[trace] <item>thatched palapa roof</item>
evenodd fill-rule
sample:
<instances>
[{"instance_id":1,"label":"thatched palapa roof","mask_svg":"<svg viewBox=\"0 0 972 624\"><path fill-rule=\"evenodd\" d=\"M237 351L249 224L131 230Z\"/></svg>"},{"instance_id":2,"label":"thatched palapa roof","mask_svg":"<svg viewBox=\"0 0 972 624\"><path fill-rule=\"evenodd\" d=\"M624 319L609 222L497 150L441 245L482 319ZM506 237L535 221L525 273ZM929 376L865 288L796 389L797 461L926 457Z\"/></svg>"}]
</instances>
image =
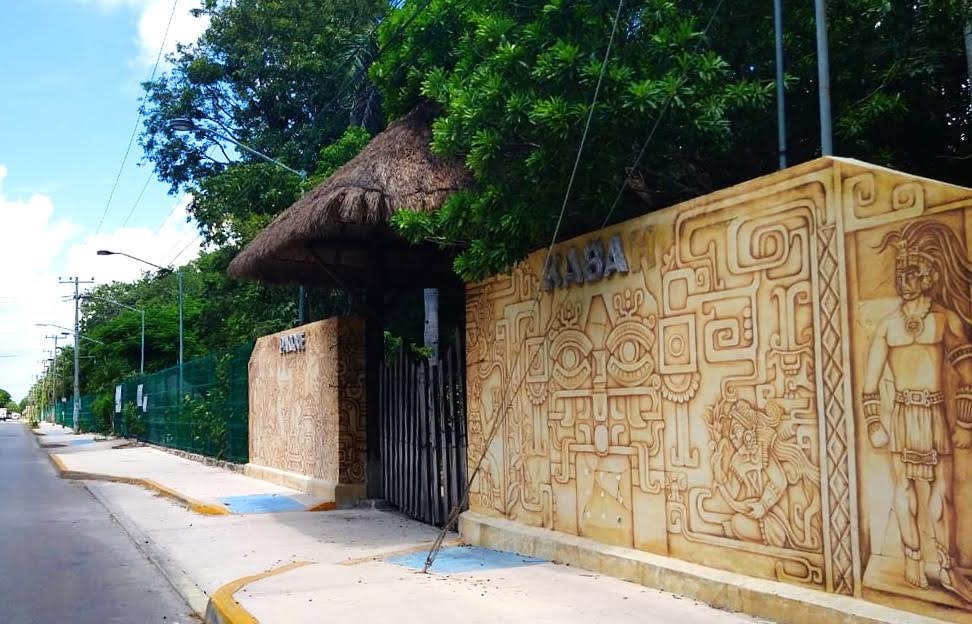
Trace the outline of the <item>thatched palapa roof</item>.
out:
<instances>
[{"instance_id":1,"label":"thatched palapa roof","mask_svg":"<svg viewBox=\"0 0 972 624\"><path fill-rule=\"evenodd\" d=\"M401 209L436 211L450 195L472 183L471 175L461 162L440 159L430 151L431 125L437 110L430 104L424 103L374 137L358 155L283 212L251 241L229 265L230 276L266 282L351 287L363 286L376 271L385 282L431 286L435 281L452 279L449 257L430 245L411 245L394 233L389 224L391 215Z\"/></svg>"}]
</instances>

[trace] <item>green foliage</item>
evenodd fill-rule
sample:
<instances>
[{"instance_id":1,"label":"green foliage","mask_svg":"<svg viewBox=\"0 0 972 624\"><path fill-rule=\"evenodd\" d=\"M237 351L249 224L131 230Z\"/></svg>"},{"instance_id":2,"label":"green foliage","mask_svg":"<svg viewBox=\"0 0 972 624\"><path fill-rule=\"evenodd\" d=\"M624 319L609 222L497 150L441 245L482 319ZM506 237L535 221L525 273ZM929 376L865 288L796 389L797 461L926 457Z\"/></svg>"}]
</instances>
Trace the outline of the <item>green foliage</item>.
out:
<instances>
[{"instance_id":1,"label":"green foliage","mask_svg":"<svg viewBox=\"0 0 972 624\"><path fill-rule=\"evenodd\" d=\"M232 362L232 354L224 354L216 360L214 384L200 396L188 397L184 404L185 413L188 415L192 448L205 449L205 455L221 459L227 454L228 434L228 416L225 412L230 391L230 366Z\"/></svg>"},{"instance_id":2,"label":"green foliage","mask_svg":"<svg viewBox=\"0 0 972 624\"><path fill-rule=\"evenodd\" d=\"M360 126L354 137L379 130L382 124L380 98L363 69L375 52L373 30L392 7L382 0L241 0L234 2L206 0L196 13L209 19L209 27L197 42L170 55L171 71L144 85L142 146L160 179L170 184L172 192L187 191L194 197L188 209L208 244L243 246L273 218L334 168L321 149L337 141L338 152L361 142L340 143L349 126ZM234 141L298 170L317 173L307 182L235 145ZM170 124L176 118L192 119L197 129L187 132L174 130ZM342 164L357 152L337 156Z\"/></svg>"},{"instance_id":3,"label":"green foliage","mask_svg":"<svg viewBox=\"0 0 972 624\"><path fill-rule=\"evenodd\" d=\"M454 265L461 277L474 280L503 269L549 239L559 214L600 73L617 3L603 0L585 3L539 0L514 2L434 0L422 13L412 4L388 20L379 33L387 52L372 68L372 77L383 91L391 114L400 116L424 97L439 101L446 112L434 124L433 149L438 155L462 157L476 178L476 187L455 196L437 213L402 213L394 222L407 237L463 245ZM667 114L637 169L629 172L637 179L663 169L670 181L662 191L701 191L695 172L701 161L732 146L732 115L768 104L771 84L737 76L701 35L700 18L684 5L664 0L651 0L625 7L566 212L565 233L600 227L650 128L663 109ZM620 218L650 208L644 197L629 193L611 218Z\"/></svg>"},{"instance_id":4,"label":"green foliage","mask_svg":"<svg viewBox=\"0 0 972 624\"><path fill-rule=\"evenodd\" d=\"M834 116L834 154L851 157L959 184L972 185L972 168L965 159L972 155L969 67L964 58L963 26L972 20L972 5L966 0L831 0L827 2L831 68L831 97ZM788 159L790 165L814 158L820 154L814 3L789 3L784 6ZM769 7L760 9L747 2L726 2L711 29L712 44L737 74L765 80L774 79L773 20ZM705 170L718 187L775 169L777 157L774 111L768 108L760 114L748 115L736 125L736 144L731 156L711 159Z\"/></svg>"},{"instance_id":5,"label":"green foliage","mask_svg":"<svg viewBox=\"0 0 972 624\"><path fill-rule=\"evenodd\" d=\"M125 427L126 437L144 441L147 431L147 426L139 408L131 401L127 401L122 408L122 417Z\"/></svg>"},{"instance_id":6,"label":"green foliage","mask_svg":"<svg viewBox=\"0 0 972 624\"><path fill-rule=\"evenodd\" d=\"M314 174L309 180L308 186L315 186L329 177L341 166L345 164L357 155L367 144L371 138L371 134L365 129L359 126L349 126L338 140L320 150L317 167Z\"/></svg>"},{"instance_id":7,"label":"green foliage","mask_svg":"<svg viewBox=\"0 0 972 624\"><path fill-rule=\"evenodd\" d=\"M227 159L256 160L243 151L231 156L233 149L226 141L222 152L212 150L212 136L202 131L180 134L168 125L170 119L187 117L286 163L295 169L313 170L319 148L339 138L349 124L374 127L376 119L375 93L357 67L372 54L370 32L390 8L383 0L241 0L234 2L205 1L197 13L209 19L211 23L196 45L182 46L170 59L172 71L144 85L146 95L142 108L145 128L140 141L160 177L176 189L188 187L224 169Z\"/></svg>"},{"instance_id":8,"label":"green foliage","mask_svg":"<svg viewBox=\"0 0 972 624\"><path fill-rule=\"evenodd\" d=\"M113 433L114 398L109 394L99 394L92 403L91 408L94 415L94 430L104 435L109 435Z\"/></svg>"},{"instance_id":9,"label":"green foliage","mask_svg":"<svg viewBox=\"0 0 972 624\"><path fill-rule=\"evenodd\" d=\"M226 244L245 245L279 213L299 198L302 192L301 179L289 172L271 164L260 162L231 165L221 172L207 177L199 182L199 191L195 193L189 211L198 224L206 242L221 246Z\"/></svg>"},{"instance_id":10,"label":"green foliage","mask_svg":"<svg viewBox=\"0 0 972 624\"><path fill-rule=\"evenodd\" d=\"M384 357L386 362L393 361L402 350L404 345L408 352L419 357L429 359L432 354L431 348L416 344L413 342L386 330L384 333Z\"/></svg>"},{"instance_id":11,"label":"green foliage","mask_svg":"<svg viewBox=\"0 0 972 624\"><path fill-rule=\"evenodd\" d=\"M10 403L12 398L9 392L3 389L0 389L0 406L5 406Z\"/></svg>"}]
</instances>

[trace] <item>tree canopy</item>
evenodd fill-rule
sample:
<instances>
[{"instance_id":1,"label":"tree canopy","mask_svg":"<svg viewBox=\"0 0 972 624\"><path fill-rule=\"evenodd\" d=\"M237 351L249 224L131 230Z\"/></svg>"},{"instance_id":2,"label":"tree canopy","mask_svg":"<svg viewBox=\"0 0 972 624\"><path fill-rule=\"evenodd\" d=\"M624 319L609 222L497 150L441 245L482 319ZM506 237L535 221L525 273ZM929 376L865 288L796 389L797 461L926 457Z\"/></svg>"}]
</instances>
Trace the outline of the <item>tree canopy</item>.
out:
<instances>
[{"instance_id":1,"label":"tree canopy","mask_svg":"<svg viewBox=\"0 0 972 624\"><path fill-rule=\"evenodd\" d=\"M400 115L422 97L439 101L446 111L435 125L433 147L439 154L461 156L476 177L477 185L454 198L437 214L400 213L396 224L414 240L428 239L464 246L455 267L468 280L500 271L550 239L563 203L575 158L580 163L559 234L568 235L617 219L666 205L774 170L777 161L772 8L764 3L677 2L658 0L621 4L620 25L593 113L583 155L577 155L618 3L610 0L579 3L566 0L502 2L433 0L428 5L411 3L381 26L379 35L388 52L372 67L372 76L385 95L391 117ZM829 3L833 98L837 153L956 182L970 184L969 85L962 45L963 26L969 22L968 4L957 1L837 0ZM812 2L787 6L786 39L790 164L819 156L816 52Z\"/></svg>"},{"instance_id":2,"label":"tree canopy","mask_svg":"<svg viewBox=\"0 0 972 624\"><path fill-rule=\"evenodd\" d=\"M622 9L608 63L602 63L612 32L615 2L470 2L461 4L440 0L416 17L405 10L383 26L382 35L387 37L397 23L414 18L412 25L373 68L372 75L386 95L391 114L399 114L423 97L440 101L446 112L435 124L433 146L439 155L464 157L478 185L456 196L437 214L404 213L397 223L413 238L431 236L466 245L455 264L461 276L473 279L501 270L552 235L570 180L574 180L564 219L565 233L597 228L605 221L660 206L658 199L676 188L700 189L697 176L706 155L729 149L733 114L767 105L771 85L734 74L719 55L710 49L698 14L667 0L651 0ZM619 193L626 178L634 182L629 188L652 189L652 193ZM645 143L659 115L667 116L649 143ZM600 79L599 97L591 112L592 97ZM584 153L577 155L582 137L586 138Z\"/></svg>"},{"instance_id":3,"label":"tree canopy","mask_svg":"<svg viewBox=\"0 0 972 624\"><path fill-rule=\"evenodd\" d=\"M375 133L425 99L438 102L443 114L434 122L432 148L439 155L463 159L475 181L433 214L399 212L394 224L409 238L460 249L454 269L471 280L501 271L551 239L564 208L561 238L773 171L777 164L772 6L766 2L702 0L394 0L204 0L199 11L211 20L199 42L177 49L165 74L144 85L142 146L159 177L175 191L192 193L191 212L210 250L185 268L186 357L221 349L292 324L296 317L294 290L228 280L224 270L236 251L299 196L357 154ZM972 90L970 86L972 3L967 0L830 0L828 4L835 153L972 187ZM797 164L820 154L813 3L784 3L788 163ZM83 390L99 391L138 367L138 314L91 299L83 307L85 334L102 343L82 344ZM146 370L175 364L178 340L175 276L148 274L134 283L100 286L92 294L146 310ZM321 291L312 302L321 316L350 306L345 296ZM309 175L304 180L234 145L227 136ZM178 133L169 122L179 117L193 120L197 130ZM57 356L61 371L70 370L71 346ZM70 376L62 374L55 395L65 396Z\"/></svg>"},{"instance_id":4,"label":"tree canopy","mask_svg":"<svg viewBox=\"0 0 972 624\"><path fill-rule=\"evenodd\" d=\"M307 187L297 176L262 160L249 151L234 146L233 140L301 172L315 173L321 150L343 137L349 125L375 129L382 124L380 99L360 68L371 57L374 28L393 6L382 0L240 0L236 2L205 0L198 13L210 19L210 26L195 44L181 47L170 57L171 71L144 85L142 146L160 179L170 184L172 192L189 191L194 198L188 209L208 243L245 243L274 216L298 198ZM186 133L171 126L174 119L190 119L196 128Z\"/></svg>"}]
</instances>

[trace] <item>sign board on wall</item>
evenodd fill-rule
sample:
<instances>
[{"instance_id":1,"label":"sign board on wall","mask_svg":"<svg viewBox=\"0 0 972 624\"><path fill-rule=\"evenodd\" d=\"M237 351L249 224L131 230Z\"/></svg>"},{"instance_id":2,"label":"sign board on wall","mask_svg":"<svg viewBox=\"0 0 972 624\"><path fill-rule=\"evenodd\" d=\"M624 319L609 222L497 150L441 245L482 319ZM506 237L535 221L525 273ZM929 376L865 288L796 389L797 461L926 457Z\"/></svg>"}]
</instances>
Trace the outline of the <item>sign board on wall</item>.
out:
<instances>
[{"instance_id":1,"label":"sign board on wall","mask_svg":"<svg viewBox=\"0 0 972 624\"><path fill-rule=\"evenodd\" d=\"M279 337L279 351L281 354L306 351L306 332L302 331L284 335Z\"/></svg>"}]
</instances>

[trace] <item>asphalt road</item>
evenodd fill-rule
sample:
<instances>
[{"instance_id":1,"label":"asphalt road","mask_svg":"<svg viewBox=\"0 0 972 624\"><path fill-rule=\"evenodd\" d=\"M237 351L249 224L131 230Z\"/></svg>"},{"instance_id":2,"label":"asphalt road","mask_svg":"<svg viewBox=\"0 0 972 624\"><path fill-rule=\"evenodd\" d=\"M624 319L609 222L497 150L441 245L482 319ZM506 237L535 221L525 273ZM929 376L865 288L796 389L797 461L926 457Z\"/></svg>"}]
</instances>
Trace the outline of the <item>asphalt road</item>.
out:
<instances>
[{"instance_id":1,"label":"asphalt road","mask_svg":"<svg viewBox=\"0 0 972 624\"><path fill-rule=\"evenodd\" d=\"M81 483L60 479L28 429L18 421L0 422L0 624L188 623L199 621L158 570L138 549L128 535Z\"/></svg>"}]
</instances>

